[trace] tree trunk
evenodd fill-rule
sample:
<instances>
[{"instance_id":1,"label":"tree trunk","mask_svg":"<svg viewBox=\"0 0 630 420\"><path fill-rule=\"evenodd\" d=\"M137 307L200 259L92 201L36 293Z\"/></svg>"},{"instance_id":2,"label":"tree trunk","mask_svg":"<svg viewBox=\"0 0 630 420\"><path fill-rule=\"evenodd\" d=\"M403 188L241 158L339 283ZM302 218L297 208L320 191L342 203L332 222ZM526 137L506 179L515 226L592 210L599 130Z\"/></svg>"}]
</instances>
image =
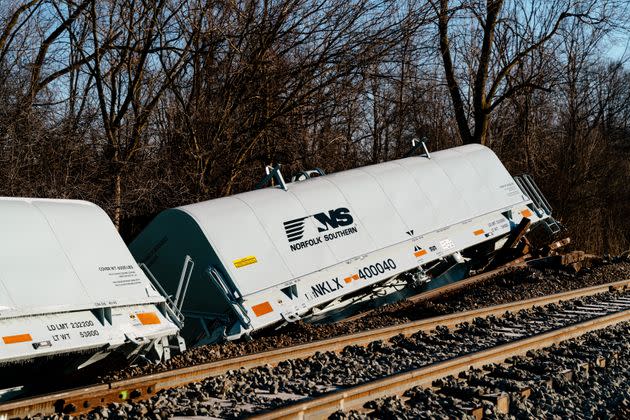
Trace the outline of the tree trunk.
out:
<instances>
[{"instance_id":1,"label":"tree trunk","mask_svg":"<svg viewBox=\"0 0 630 420\"><path fill-rule=\"evenodd\" d=\"M472 139L468 142L464 141L464 144L475 143L486 145L489 123L489 115L482 110L475 116L475 124L474 135Z\"/></svg>"},{"instance_id":2,"label":"tree trunk","mask_svg":"<svg viewBox=\"0 0 630 420\"><path fill-rule=\"evenodd\" d=\"M467 144L474 141L467 119L463 100L455 74L455 70L451 55L449 35L448 36L449 11L448 0L440 0L440 9L438 17L439 41L440 50L443 61L447 85L451 98L459 133L463 143Z\"/></svg>"}]
</instances>

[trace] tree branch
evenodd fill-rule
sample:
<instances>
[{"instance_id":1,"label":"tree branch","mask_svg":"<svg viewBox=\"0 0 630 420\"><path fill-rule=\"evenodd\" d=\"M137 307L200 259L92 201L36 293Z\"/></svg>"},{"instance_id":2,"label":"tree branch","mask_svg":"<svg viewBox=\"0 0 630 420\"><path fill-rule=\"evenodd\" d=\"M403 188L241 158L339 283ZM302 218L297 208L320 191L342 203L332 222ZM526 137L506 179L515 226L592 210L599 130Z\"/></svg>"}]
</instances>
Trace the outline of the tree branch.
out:
<instances>
[{"instance_id":1,"label":"tree branch","mask_svg":"<svg viewBox=\"0 0 630 420\"><path fill-rule=\"evenodd\" d=\"M516 54L498 73L488 93L487 98L490 102L495 95L499 85L516 64L517 64L531 52L539 48L553 37L557 32L562 21L570 17L585 18L587 14L568 13L568 9L558 15L559 16L551 30L536 42L535 42L528 47Z\"/></svg>"}]
</instances>

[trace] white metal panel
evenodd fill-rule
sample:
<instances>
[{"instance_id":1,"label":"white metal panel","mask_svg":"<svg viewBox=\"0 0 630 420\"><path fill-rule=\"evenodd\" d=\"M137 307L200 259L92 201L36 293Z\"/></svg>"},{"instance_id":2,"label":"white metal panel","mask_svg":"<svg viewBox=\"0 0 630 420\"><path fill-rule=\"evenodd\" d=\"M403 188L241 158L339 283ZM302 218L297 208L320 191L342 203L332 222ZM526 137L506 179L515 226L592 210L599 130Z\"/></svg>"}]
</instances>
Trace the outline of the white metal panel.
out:
<instances>
[{"instance_id":1,"label":"white metal panel","mask_svg":"<svg viewBox=\"0 0 630 420\"><path fill-rule=\"evenodd\" d=\"M161 302L165 299L155 291L147 278L137 265L109 218L98 206L84 201L18 198L0 198L0 271L0 317L7 317L83 310L98 307L146 303Z\"/></svg>"},{"instance_id":2,"label":"white metal panel","mask_svg":"<svg viewBox=\"0 0 630 420\"><path fill-rule=\"evenodd\" d=\"M525 200L526 198L515 183L513 178L499 160L497 156L482 146L465 148L464 152L466 157L475 168L482 178L484 183L490 191L492 191L494 202L497 207L506 207Z\"/></svg>"},{"instance_id":3,"label":"white metal panel","mask_svg":"<svg viewBox=\"0 0 630 420\"><path fill-rule=\"evenodd\" d=\"M420 158L421 157L408 158L397 161L409 171L431 204L433 208L438 209L436 213L436 222L435 226L432 230L451 225L474 216L465 200L464 200L448 174L444 169L435 162L435 156L443 152L437 152L432 155L432 159Z\"/></svg>"},{"instance_id":4,"label":"white metal panel","mask_svg":"<svg viewBox=\"0 0 630 420\"><path fill-rule=\"evenodd\" d=\"M67 257L62 250L50 226L37 208L31 205L29 201L6 199L2 199L1 203L0 231L3 235L0 239L0 268L6 288L17 308L21 309L55 307L65 304L87 304L93 300L80 282Z\"/></svg>"},{"instance_id":5,"label":"white metal panel","mask_svg":"<svg viewBox=\"0 0 630 420\"><path fill-rule=\"evenodd\" d=\"M475 168L468 160L465 155L452 150L450 154L437 154L433 159L442 169L448 176L454 186L468 206L472 215L480 215L486 213L489 208L497 208L497 204L493 194L491 194L484 181Z\"/></svg>"},{"instance_id":6,"label":"white metal panel","mask_svg":"<svg viewBox=\"0 0 630 420\"><path fill-rule=\"evenodd\" d=\"M420 188L413 176L405 167L396 162L383 163L383 164L368 166L361 169L373 175L375 179L379 184L406 224L409 230L413 230L414 234L418 234L432 230L440 223L439 216L440 210L434 207L430 200Z\"/></svg>"},{"instance_id":7,"label":"white metal panel","mask_svg":"<svg viewBox=\"0 0 630 420\"><path fill-rule=\"evenodd\" d=\"M341 191L347 202L351 204L353 212L358 218L373 239L376 248L381 248L401 242L409 237L405 234L409 229L400 216L379 184L370 173L361 169L357 169L344 172L338 175L334 174L327 176L327 180L332 183Z\"/></svg>"},{"instance_id":8,"label":"white metal panel","mask_svg":"<svg viewBox=\"0 0 630 420\"><path fill-rule=\"evenodd\" d=\"M5 363L39 357L46 357L73 352L83 352L74 356L78 361L85 362L96 351L110 351L125 343L129 352L131 348L128 337L132 337L143 345L154 339L176 334L178 328L162 315L155 305L132 305L112 308L112 323L106 322L102 325L93 312L88 310L36 315L16 318L0 319L0 337L28 334L29 338L22 342L7 344L0 340L0 363ZM158 321L144 326L138 319L138 313L151 313Z\"/></svg>"},{"instance_id":9,"label":"white metal panel","mask_svg":"<svg viewBox=\"0 0 630 420\"><path fill-rule=\"evenodd\" d=\"M2 279L1 272L0 274L0 313L1 315L2 311L7 310L12 308L16 305L15 304L11 298Z\"/></svg>"},{"instance_id":10,"label":"white metal panel","mask_svg":"<svg viewBox=\"0 0 630 420\"><path fill-rule=\"evenodd\" d=\"M337 260L328 247L324 246L311 246L297 250L292 250L291 245L317 235L317 231L311 221L298 220L310 215L293 194L279 189L265 189L237 195L235 197L247 203L251 209L255 209L256 215L268 234L270 241L270 246L274 246L293 277L298 277L330 265L336 264ZM289 240L285 226L300 225L302 221L304 229L301 238L298 232ZM291 221L297 221L292 225Z\"/></svg>"},{"instance_id":11,"label":"white metal panel","mask_svg":"<svg viewBox=\"0 0 630 420\"><path fill-rule=\"evenodd\" d=\"M112 306L130 303L152 302L161 295L149 285L149 281L140 269L113 225L106 214L100 207L88 202L73 202L72 209L55 201L33 201L33 205L43 213L52 229L61 248L71 263L73 269L82 285L96 301L106 306Z\"/></svg>"},{"instance_id":12,"label":"white metal panel","mask_svg":"<svg viewBox=\"0 0 630 420\"><path fill-rule=\"evenodd\" d=\"M290 280L292 276L252 208L240 199L233 197L226 197L206 202L178 208L188 213L197 221L224 264L236 286L243 295L247 295L283 282ZM258 262L240 267L236 267L235 261L245 258L251 256L255 257Z\"/></svg>"},{"instance_id":13,"label":"white metal panel","mask_svg":"<svg viewBox=\"0 0 630 420\"><path fill-rule=\"evenodd\" d=\"M352 217L354 225L347 228L355 226L358 231L349 235L322 242L324 246L328 246L339 262L375 249L375 241L369 234L363 223L355 212L353 207L334 184L328 181L325 176L294 183L290 185L291 193L295 195L310 215L340 208L348 208ZM327 226L323 226L312 217L306 220L316 228L318 232L324 236L338 234L342 229L334 230Z\"/></svg>"}]
</instances>

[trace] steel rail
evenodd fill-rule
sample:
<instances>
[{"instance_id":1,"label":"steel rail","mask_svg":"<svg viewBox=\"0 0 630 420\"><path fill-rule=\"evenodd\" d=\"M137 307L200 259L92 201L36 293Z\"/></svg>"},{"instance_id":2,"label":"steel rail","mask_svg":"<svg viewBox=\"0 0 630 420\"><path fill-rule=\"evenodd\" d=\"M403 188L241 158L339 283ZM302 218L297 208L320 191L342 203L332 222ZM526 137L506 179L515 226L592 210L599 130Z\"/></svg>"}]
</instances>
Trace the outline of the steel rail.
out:
<instances>
[{"instance_id":1,"label":"steel rail","mask_svg":"<svg viewBox=\"0 0 630 420\"><path fill-rule=\"evenodd\" d=\"M417 386L428 387L432 385L433 381L451 375L455 376L470 369L479 368L492 363L503 363L506 358L525 354L530 351L547 347L585 334L591 331L602 329L618 323L630 320L630 309L620 312L600 317L549 332L518 340L488 349L391 376L373 381L347 389L338 391L332 393L255 416L250 417L255 419L326 418L338 410L362 410L365 404L376 399L397 395L401 395L407 390Z\"/></svg>"},{"instance_id":2,"label":"steel rail","mask_svg":"<svg viewBox=\"0 0 630 420\"><path fill-rule=\"evenodd\" d=\"M62 391L30 398L16 400L0 404L0 419L30 416L38 414L52 414L62 412L76 414L90 411L94 407L112 402L121 402L129 399L140 400L149 398L160 390L182 386L213 376L221 375L230 370L244 368L251 368L267 364L275 365L283 361L308 357L318 352L331 351L338 352L350 345L365 345L378 340L385 340L400 334L409 335L422 331L428 332L439 326L453 327L464 322L470 322L478 317L501 316L505 313L601 293L612 290L618 290L630 287L630 279L626 280L535 298L457 313L362 332L264 352L233 358L117 381Z\"/></svg>"}]
</instances>

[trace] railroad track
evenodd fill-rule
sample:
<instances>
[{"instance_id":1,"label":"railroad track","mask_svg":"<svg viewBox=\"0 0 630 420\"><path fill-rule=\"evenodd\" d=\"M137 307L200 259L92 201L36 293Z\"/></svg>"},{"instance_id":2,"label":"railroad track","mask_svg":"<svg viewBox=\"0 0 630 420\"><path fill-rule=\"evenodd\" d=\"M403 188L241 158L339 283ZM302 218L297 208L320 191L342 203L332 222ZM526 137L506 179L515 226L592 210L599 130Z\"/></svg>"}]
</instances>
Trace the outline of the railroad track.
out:
<instances>
[{"instance_id":1,"label":"railroad track","mask_svg":"<svg viewBox=\"0 0 630 420\"><path fill-rule=\"evenodd\" d=\"M630 321L630 298L623 303L626 309L568 326L530 337L520 339L488 349L430 365L331 393L305 402L301 402L253 417L257 419L325 418L338 411L365 411L364 406L369 402L381 398L402 395L412 387L431 387L434 381L449 376L456 376L461 373L491 364L502 363L510 357L524 355L534 350L545 348L576 337L623 322ZM476 417L481 414L477 412L472 412Z\"/></svg>"},{"instance_id":2,"label":"railroad track","mask_svg":"<svg viewBox=\"0 0 630 420\"><path fill-rule=\"evenodd\" d=\"M630 286L630 280L617 282L544 297L454 314L414 322L320 341L303 345L291 347L170 371L76 389L0 404L0 417L9 418L40 414L51 414L62 412L77 414L90 411L95 407L105 405L110 402L135 401L149 398L161 390L182 386L212 376L220 375L235 369L277 364L284 361L306 358L320 352L339 352L348 346L362 346L377 341L384 341L401 334L407 336L433 330L438 326L452 327L465 322L471 323L475 318L492 316L499 317L507 312L512 312L598 294L611 290L621 290ZM619 318L609 315L600 319L606 319L610 322L620 322ZM340 393L344 396L341 403L345 408L348 389ZM571 332L556 332L555 339L562 340L562 334ZM469 366L472 364L468 357L461 360ZM298 412L302 412L306 406L301 405ZM410 373L403 373L403 377L408 377ZM623 311L623 316L627 316L627 311ZM383 379L376 382L389 380Z\"/></svg>"},{"instance_id":3,"label":"railroad track","mask_svg":"<svg viewBox=\"0 0 630 420\"><path fill-rule=\"evenodd\" d=\"M487 408L495 415L510 414L518 418L578 418L582 417L603 418L628 418L630 413L630 403L627 399L627 385L630 381L630 366L626 365L630 354L628 339L630 332L630 322L624 322L565 341L555 346L529 352L524 356L511 357L504 363L487 365L480 369L471 369L456 376L435 381L432 388L415 388L405 393L404 397L393 397L366 404L376 410L371 415L379 418L396 416L396 412L404 412L412 418L414 411L426 411L427 405L435 407L437 401L438 410L448 412L450 417L461 417L464 413L473 415L478 418L483 417Z\"/></svg>"}]
</instances>

